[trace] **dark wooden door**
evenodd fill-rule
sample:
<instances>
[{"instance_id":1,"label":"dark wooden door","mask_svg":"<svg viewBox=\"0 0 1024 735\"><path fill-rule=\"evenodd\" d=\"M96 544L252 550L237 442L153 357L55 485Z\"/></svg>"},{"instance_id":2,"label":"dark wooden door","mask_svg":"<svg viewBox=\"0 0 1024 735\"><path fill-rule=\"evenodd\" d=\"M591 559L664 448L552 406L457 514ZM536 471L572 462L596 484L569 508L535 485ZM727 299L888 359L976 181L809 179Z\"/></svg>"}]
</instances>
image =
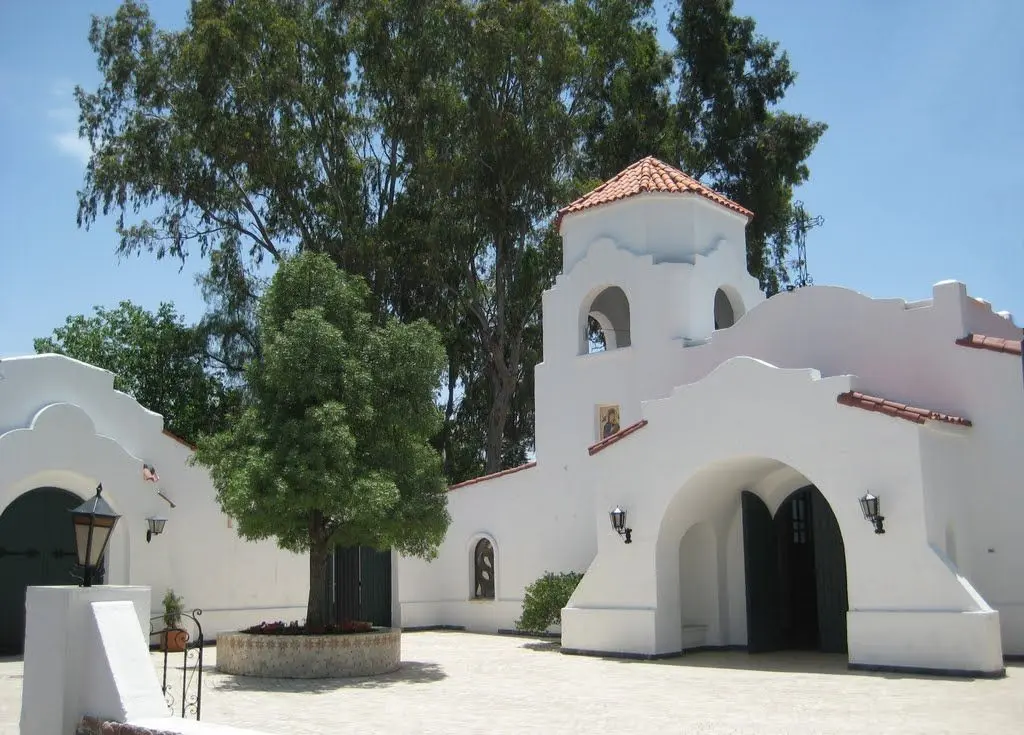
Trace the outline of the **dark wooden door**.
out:
<instances>
[{"instance_id":1,"label":"dark wooden door","mask_svg":"<svg viewBox=\"0 0 1024 735\"><path fill-rule=\"evenodd\" d=\"M776 515L775 522L779 546L781 589L781 611L783 644L786 648L799 649L818 649L818 619L814 547L811 516L812 510L811 494L814 488L805 488L792 493L782 505Z\"/></svg>"},{"instance_id":2,"label":"dark wooden door","mask_svg":"<svg viewBox=\"0 0 1024 735\"><path fill-rule=\"evenodd\" d=\"M818 626L818 649L824 652L847 653L847 618L848 605L845 549L839 524L828 502L818 490L814 489L811 495L812 509L811 516L813 528Z\"/></svg>"},{"instance_id":3,"label":"dark wooden door","mask_svg":"<svg viewBox=\"0 0 1024 735\"><path fill-rule=\"evenodd\" d=\"M392 621L391 608L392 603L391 586L391 550L378 551L369 547L339 547L334 554L334 583L335 621L340 622L358 620L372 622L375 626L390 627Z\"/></svg>"},{"instance_id":4,"label":"dark wooden door","mask_svg":"<svg viewBox=\"0 0 1024 735\"><path fill-rule=\"evenodd\" d=\"M372 622L375 626L390 627L392 618L391 611L392 600L391 587L391 550L380 551L367 547L360 548L361 609L361 619Z\"/></svg>"},{"instance_id":5,"label":"dark wooden door","mask_svg":"<svg viewBox=\"0 0 1024 735\"><path fill-rule=\"evenodd\" d=\"M334 560L335 582L334 594L335 606L335 622L342 622L360 619L360 576L359 547L339 547L335 552Z\"/></svg>"},{"instance_id":6,"label":"dark wooden door","mask_svg":"<svg viewBox=\"0 0 1024 735\"><path fill-rule=\"evenodd\" d=\"M19 655L23 652L25 624L25 600L27 587L35 585L60 585L77 584L74 530L69 511L80 504L81 500L71 493L55 488L41 488L29 492L15 499L0 516L0 655Z\"/></svg>"},{"instance_id":7,"label":"dark wooden door","mask_svg":"<svg viewBox=\"0 0 1024 735\"><path fill-rule=\"evenodd\" d=\"M743 491L741 499L744 547L748 648L749 652L765 652L778 650L781 646L781 586L778 547L775 525L770 512L762 500L754 493Z\"/></svg>"}]
</instances>

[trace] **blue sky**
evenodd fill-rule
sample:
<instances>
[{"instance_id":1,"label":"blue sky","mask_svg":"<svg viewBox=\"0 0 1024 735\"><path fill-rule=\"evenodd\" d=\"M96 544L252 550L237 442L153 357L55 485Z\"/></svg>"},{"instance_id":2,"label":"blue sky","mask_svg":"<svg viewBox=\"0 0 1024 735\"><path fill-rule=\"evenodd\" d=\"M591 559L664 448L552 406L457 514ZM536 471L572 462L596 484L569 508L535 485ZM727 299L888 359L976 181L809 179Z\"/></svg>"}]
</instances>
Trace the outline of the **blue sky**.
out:
<instances>
[{"instance_id":1,"label":"blue sky","mask_svg":"<svg viewBox=\"0 0 1024 735\"><path fill-rule=\"evenodd\" d=\"M877 297L928 298L933 283L950 277L967 282L970 292L1024 319L1024 231L1016 214L1024 200L1024 48L1018 40L1024 24L1024 4L1014 0L980 0L970 3L947 0L786 0L736 0L736 11L756 17L760 31L782 44L800 75L784 106L831 126L811 160L812 179L799 193L809 209L825 217L825 224L808 238L808 259L815 283L844 285ZM77 137L73 85L96 86L99 77L87 41L90 14L111 14L117 7L115 0L58 0L42 3L0 1L0 356L32 353L32 338L47 335L68 316L128 299L153 309L162 300L173 301L190 320L200 317L204 306L193 277L198 265L135 257L118 262L113 222L100 220L89 233L76 227L76 192L81 183L86 147ZM162 27L181 25L188 5L187 0L157 0L150 5Z\"/></svg>"}]
</instances>

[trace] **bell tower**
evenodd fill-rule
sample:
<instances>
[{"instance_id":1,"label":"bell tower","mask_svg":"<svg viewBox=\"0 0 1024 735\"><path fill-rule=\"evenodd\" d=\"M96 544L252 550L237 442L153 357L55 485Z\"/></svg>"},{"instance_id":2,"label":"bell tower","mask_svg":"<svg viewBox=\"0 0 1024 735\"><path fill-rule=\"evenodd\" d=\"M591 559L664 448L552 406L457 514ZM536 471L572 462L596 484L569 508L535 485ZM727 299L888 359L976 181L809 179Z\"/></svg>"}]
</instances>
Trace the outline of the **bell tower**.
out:
<instances>
[{"instance_id":1,"label":"bell tower","mask_svg":"<svg viewBox=\"0 0 1024 735\"><path fill-rule=\"evenodd\" d=\"M580 341L589 323L599 325L606 350L636 345L638 337L653 330L652 339L702 341L717 329L729 328L764 297L757 282L746 270L745 228L753 213L657 158L649 157L636 162L615 177L560 210L558 223L563 240L563 272L558 281L576 280L575 271L579 267L597 282L589 284L579 304L563 303L555 315L545 302L544 332L554 327L553 321L572 322L577 333L568 352L582 353ZM603 254L613 249L646 261L645 273L635 273L635 283L618 283L631 270L622 258ZM652 303L643 316L637 298ZM582 321L576 310L584 312Z\"/></svg>"},{"instance_id":2,"label":"bell tower","mask_svg":"<svg viewBox=\"0 0 1024 735\"><path fill-rule=\"evenodd\" d=\"M563 242L563 269L543 298L544 354L536 374L538 459L554 445L557 453L585 447L601 434L594 416L614 406L622 427L638 419L641 401L665 395L674 386L675 367L684 356L679 348L705 341L718 329L727 329L764 298L757 281L746 271L745 228L753 213L664 162L648 156L559 211L558 224ZM600 354L595 354L590 338L595 327L600 333Z\"/></svg>"}]
</instances>

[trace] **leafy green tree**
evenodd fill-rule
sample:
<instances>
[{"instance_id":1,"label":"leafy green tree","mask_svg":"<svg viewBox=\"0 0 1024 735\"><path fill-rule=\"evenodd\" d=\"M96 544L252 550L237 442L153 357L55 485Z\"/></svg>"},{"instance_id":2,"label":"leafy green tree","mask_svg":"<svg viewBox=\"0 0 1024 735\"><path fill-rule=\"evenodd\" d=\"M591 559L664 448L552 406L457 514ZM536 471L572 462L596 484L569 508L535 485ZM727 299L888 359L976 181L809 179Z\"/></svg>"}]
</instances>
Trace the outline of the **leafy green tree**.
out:
<instances>
[{"instance_id":1,"label":"leafy green tree","mask_svg":"<svg viewBox=\"0 0 1024 735\"><path fill-rule=\"evenodd\" d=\"M672 55L659 45L652 0L573 0L571 16L574 37L580 52L580 63L573 87L571 109L578 126L580 149L575 171L581 188L589 189L610 178L631 164L649 155L667 159L671 157L669 80L673 70Z\"/></svg>"},{"instance_id":2,"label":"leafy green tree","mask_svg":"<svg viewBox=\"0 0 1024 735\"><path fill-rule=\"evenodd\" d=\"M798 214L793 199L794 188L807 180L809 171L806 161L828 126L777 108L797 76L780 45L757 33L754 19L733 15L733 0L679 0L670 22L670 30L677 44L674 54L678 70L676 99L673 107L674 163L756 213L747 230L748 268L771 296L790 281L786 259L792 240L793 224Z\"/></svg>"},{"instance_id":3,"label":"leafy green tree","mask_svg":"<svg viewBox=\"0 0 1024 735\"><path fill-rule=\"evenodd\" d=\"M240 404L241 390L228 386L207 355L204 333L196 327L187 325L171 304L162 302L155 314L124 300L115 310L96 306L92 316L78 315L68 317L63 326L56 328L50 337L36 339L33 344L37 353L59 353L108 370L115 374L114 388L130 395L147 408L163 415L167 430L188 441L195 442L201 435L218 431L226 425L230 415Z\"/></svg>"},{"instance_id":4,"label":"leafy green tree","mask_svg":"<svg viewBox=\"0 0 1024 735\"><path fill-rule=\"evenodd\" d=\"M310 588L306 624L307 632L325 627L325 576L328 553L338 545L397 549L403 554L430 558L445 535L449 521L445 481L439 456L429 442L440 426L440 413L433 398L445 357L436 331L424 321L406 325L391 318L377 325L368 310L369 292L362 279L345 274L324 254L305 253L283 261L262 298L258 314L262 359L250 363L245 371L251 397L243 413L221 433L200 439L194 460L209 468L222 509L238 521L239 534L248 539L275 538L282 549L309 553Z\"/></svg>"},{"instance_id":5,"label":"leafy green tree","mask_svg":"<svg viewBox=\"0 0 1024 735\"><path fill-rule=\"evenodd\" d=\"M779 109L796 76L778 45L757 34L753 20L735 16L731 0L674 0L670 30L674 48L659 48L652 0L354 0L345 4L326 0L195 0L181 31L159 30L142 2L125 0L112 17L95 19L89 36L103 80L94 91L77 90L82 132L93 147L77 212L84 227L108 212L118 217L121 252L211 259L202 286L210 308L203 322L215 357L233 375L262 352L256 321L260 261L306 250L326 253L347 272L364 277L372 295L368 306L375 320L425 318L440 331L447 355L441 388L445 419L435 439L452 481L520 461L533 447L532 372L541 355L540 296L558 270L560 241L549 225L558 206L645 155L657 155L732 197L757 213L747 232L749 268L771 294L788 282L787 256L796 215L792 191L808 177L806 162L825 126Z\"/></svg>"},{"instance_id":6,"label":"leafy green tree","mask_svg":"<svg viewBox=\"0 0 1024 735\"><path fill-rule=\"evenodd\" d=\"M412 252L424 250L437 255L430 268L420 269L420 278L442 277L441 297L459 308L452 322L462 332L450 341L450 357L456 358L455 349L470 346L474 354L453 359L468 397L476 399L463 407L483 411L483 415L468 417L460 407L458 419L482 427L481 442L464 454L481 456L484 472L500 470L510 453L510 435L525 417L516 415L517 396L534 364L525 358L537 352L530 333L539 316L541 296L557 269L557 244L546 236L546 222L565 193L562 177L576 140L566 99L577 63L566 4L560 0L527 0L517 3L486 0L461 6L460 19L434 42L459 50L449 67L443 69L448 94L435 110L443 124L395 130L413 161L404 192L416 199L416 210L435 224L421 233L425 248L409 247ZM398 96L400 78L382 73L374 82L393 91L388 98Z\"/></svg>"}]
</instances>

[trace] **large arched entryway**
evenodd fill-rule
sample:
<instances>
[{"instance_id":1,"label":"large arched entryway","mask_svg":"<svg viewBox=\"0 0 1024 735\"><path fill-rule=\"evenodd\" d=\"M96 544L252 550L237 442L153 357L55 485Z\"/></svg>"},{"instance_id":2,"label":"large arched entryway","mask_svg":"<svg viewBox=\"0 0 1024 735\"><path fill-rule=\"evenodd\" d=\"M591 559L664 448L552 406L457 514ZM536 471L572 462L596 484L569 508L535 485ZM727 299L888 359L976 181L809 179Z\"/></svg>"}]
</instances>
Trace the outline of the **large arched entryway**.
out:
<instances>
[{"instance_id":1,"label":"large arched entryway","mask_svg":"<svg viewBox=\"0 0 1024 735\"><path fill-rule=\"evenodd\" d=\"M17 655L23 651L25 620L25 595L27 586L77 584L76 571L75 539L70 511L83 502L76 494L57 488L47 487L33 490L18 497L0 515L0 655Z\"/></svg>"},{"instance_id":2,"label":"large arched entryway","mask_svg":"<svg viewBox=\"0 0 1024 735\"><path fill-rule=\"evenodd\" d=\"M848 607L845 553L840 527L826 499L815 486L805 486L791 493L782 503L774 516L758 495L748 491L742 492L742 512L748 636L748 651L765 652L786 649L805 649L837 653L846 653L846 615Z\"/></svg>"}]
</instances>

